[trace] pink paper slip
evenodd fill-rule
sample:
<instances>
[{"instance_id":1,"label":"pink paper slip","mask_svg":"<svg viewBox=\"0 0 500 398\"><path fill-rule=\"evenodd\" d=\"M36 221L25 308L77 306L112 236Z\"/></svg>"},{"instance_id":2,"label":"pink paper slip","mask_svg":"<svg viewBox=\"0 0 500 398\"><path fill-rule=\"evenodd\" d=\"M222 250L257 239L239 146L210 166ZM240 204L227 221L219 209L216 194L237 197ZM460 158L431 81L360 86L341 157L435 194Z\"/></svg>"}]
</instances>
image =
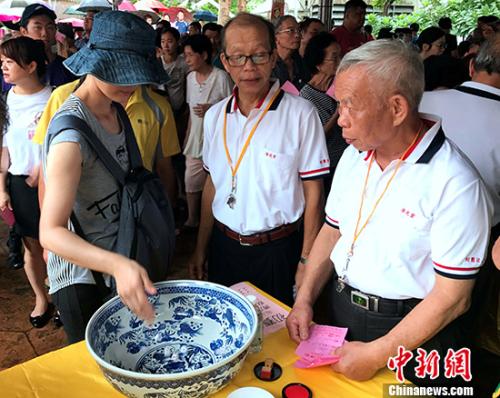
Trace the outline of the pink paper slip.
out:
<instances>
[{"instance_id":1,"label":"pink paper slip","mask_svg":"<svg viewBox=\"0 0 500 398\"><path fill-rule=\"evenodd\" d=\"M285 321L289 311L287 311L272 301L262 295L255 289L244 282L241 282L231 286L232 289L244 295L244 296L251 295L256 296L256 305L262 313L263 319L263 334L266 335L270 334L284 327L285 327Z\"/></svg>"},{"instance_id":2,"label":"pink paper slip","mask_svg":"<svg viewBox=\"0 0 500 398\"><path fill-rule=\"evenodd\" d=\"M315 357L310 360L302 358L298 359L294 364L295 367L298 368L304 369L318 367L333 364L338 362L339 358L338 356L332 356L328 357Z\"/></svg>"},{"instance_id":3,"label":"pink paper slip","mask_svg":"<svg viewBox=\"0 0 500 398\"><path fill-rule=\"evenodd\" d=\"M282 86L281 89L286 92L297 96L299 95L299 91L291 82L287 80Z\"/></svg>"},{"instance_id":4,"label":"pink paper slip","mask_svg":"<svg viewBox=\"0 0 500 398\"><path fill-rule=\"evenodd\" d=\"M328 90L327 90L326 94L333 98L335 98L335 86L333 82L332 84Z\"/></svg>"},{"instance_id":5,"label":"pink paper slip","mask_svg":"<svg viewBox=\"0 0 500 398\"><path fill-rule=\"evenodd\" d=\"M13 226L15 223L14 212L7 207L4 210L0 211L0 216L9 227Z\"/></svg>"},{"instance_id":6,"label":"pink paper slip","mask_svg":"<svg viewBox=\"0 0 500 398\"><path fill-rule=\"evenodd\" d=\"M335 363L340 357L333 355L333 351L344 343L345 337L347 333L347 328L341 328L323 325L313 325L310 330L310 334L309 339L301 342L295 352L300 358L295 364L296 367L303 368L310 368Z\"/></svg>"}]
</instances>

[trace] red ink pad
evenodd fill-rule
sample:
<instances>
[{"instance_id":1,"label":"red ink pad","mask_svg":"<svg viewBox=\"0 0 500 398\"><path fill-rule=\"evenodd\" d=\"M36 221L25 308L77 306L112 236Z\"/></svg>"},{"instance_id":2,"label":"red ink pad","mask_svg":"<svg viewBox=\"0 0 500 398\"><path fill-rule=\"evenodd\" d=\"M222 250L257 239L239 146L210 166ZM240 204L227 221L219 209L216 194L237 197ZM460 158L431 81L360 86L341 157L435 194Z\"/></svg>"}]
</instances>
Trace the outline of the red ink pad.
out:
<instances>
[{"instance_id":1,"label":"red ink pad","mask_svg":"<svg viewBox=\"0 0 500 398\"><path fill-rule=\"evenodd\" d=\"M290 383L283 388L282 393L282 397L285 398L312 398L313 394L309 387L303 384L299 383Z\"/></svg>"}]
</instances>

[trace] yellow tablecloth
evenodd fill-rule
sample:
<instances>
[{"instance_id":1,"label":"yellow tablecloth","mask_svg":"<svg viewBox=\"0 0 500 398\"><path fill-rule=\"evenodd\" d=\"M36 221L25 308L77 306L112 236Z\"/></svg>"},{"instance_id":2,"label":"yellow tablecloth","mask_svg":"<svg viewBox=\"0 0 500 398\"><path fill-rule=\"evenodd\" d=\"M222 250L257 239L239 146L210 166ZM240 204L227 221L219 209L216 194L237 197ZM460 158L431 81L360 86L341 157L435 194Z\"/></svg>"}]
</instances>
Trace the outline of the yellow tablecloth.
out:
<instances>
[{"instance_id":1,"label":"yellow tablecloth","mask_svg":"<svg viewBox=\"0 0 500 398\"><path fill-rule=\"evenodd\" d=\"M340 375L333 372L328 366L306 370L292 367L297 358L294 353L296 344L289 339L285 328L265 337L262 352L248 355L242 370L228 386L212 396L216 398L224 398L232 391L240 387L253 386L264 388L277 398L281 398L281 390L287 383L300 382L310 386L314 398L340 398L373 397L379 398L383 396L383 384L396 382L394 373L386 369L381 371L371 380L364 382L353 382ZM0 372L0 398L102 398L124 397L103 378L97 365L88 352L84 342L80 342L42 356ZM283 376L274 382L259 381L253 374L254 365L269 357L273 358L283 369ZM285 308L286 307L266 294L262 293Z\"/></svg>"}]
</instances>

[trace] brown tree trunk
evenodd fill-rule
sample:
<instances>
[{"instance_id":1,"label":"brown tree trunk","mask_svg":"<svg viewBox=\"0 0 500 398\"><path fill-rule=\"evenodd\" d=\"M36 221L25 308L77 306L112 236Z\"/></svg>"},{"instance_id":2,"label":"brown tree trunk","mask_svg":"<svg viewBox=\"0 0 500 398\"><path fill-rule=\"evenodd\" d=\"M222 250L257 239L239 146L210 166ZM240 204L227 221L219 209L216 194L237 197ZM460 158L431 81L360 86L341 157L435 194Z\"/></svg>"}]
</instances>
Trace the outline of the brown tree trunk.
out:
<instances>
[{"instance_id":1,"label":"brown tree trunk","mask_svg":"<svg viewBox=\"0 0 500 398\"><path fill-rule=\"evenodd\" d=\"M231 0L219 0L219 6L218 23L222 25L223 25L228 21L230 17L229 12L230 10Z\"/></svg>"},{"instance_id":2,"label":"brown tree trunk","mask_svg":"<svg viewBox=\"0 0 500 398\"><path fill-rule=\"evenodd\" d=\"M389 9L394 2L394 0L389 0L384 2L382 14L384 16L388 16L389 14Z\"/></svg>"}]
</instances>

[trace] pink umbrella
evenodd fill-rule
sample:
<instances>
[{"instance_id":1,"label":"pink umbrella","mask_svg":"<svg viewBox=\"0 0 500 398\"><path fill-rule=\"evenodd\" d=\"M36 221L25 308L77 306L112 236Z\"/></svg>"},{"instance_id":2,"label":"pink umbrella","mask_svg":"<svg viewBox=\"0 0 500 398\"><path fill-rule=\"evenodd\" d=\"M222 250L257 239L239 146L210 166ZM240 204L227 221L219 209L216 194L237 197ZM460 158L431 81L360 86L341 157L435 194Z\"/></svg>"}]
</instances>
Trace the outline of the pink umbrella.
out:
<instances>
[{"instance_id":1,"label":"pink umbrella","mask_svg":"<svg viewBox=\"0 0 500 398\"><path fill-rule=\"evenodd\" d=\"M124 0L119 4L118 9L122 11L136 11L136 7L128 0Z\"/></svg>"},{"instance_id":2,"label":"pink umbrella","mask_svg":"<svg viewBox=\"0 0 500 398\"><path fill-rule=\"evenodd\" d=\"M74 18L66 18L58 21L59 23L70 24L73 26L71 27L83 27L83 21L82 19Z\"/></svg>"},{"instance_id":3,"label":"pink umbrella","mask_svg":"<svg viewBox=\"0 0 500 398\"><path fill-rule=\"evenodd\" d=\"M0 14L0 22L14 21L20 19L20 16L16 16L3 14Z\"/></svg>"},{"instance_id":4,"label":"pink umbrella","mask_svg":"<svg viewBox=\"0 0 500 398\"><path fill-rule=\"evenodd\" d=\"M169 7L165 12L169 17L171 21L175 21L178 13L183 11L186 20L192 20L192 17L191 13L186 9L187 8L174 6L175 7Z\"/></svg>"},{"instance_id":5,"label":"pink umbrella","mask_svg":"<svg viewBox=\"0 0 500 398\"><path fill-rule=\"evenodd\" d=\"M1 22L8 21L12 21L19 20L21 17L22 13L24 9L22 8L13 8L7 9L9 8L5 9L0 9L0 20Z\"/></svg>"}]
</instances>

